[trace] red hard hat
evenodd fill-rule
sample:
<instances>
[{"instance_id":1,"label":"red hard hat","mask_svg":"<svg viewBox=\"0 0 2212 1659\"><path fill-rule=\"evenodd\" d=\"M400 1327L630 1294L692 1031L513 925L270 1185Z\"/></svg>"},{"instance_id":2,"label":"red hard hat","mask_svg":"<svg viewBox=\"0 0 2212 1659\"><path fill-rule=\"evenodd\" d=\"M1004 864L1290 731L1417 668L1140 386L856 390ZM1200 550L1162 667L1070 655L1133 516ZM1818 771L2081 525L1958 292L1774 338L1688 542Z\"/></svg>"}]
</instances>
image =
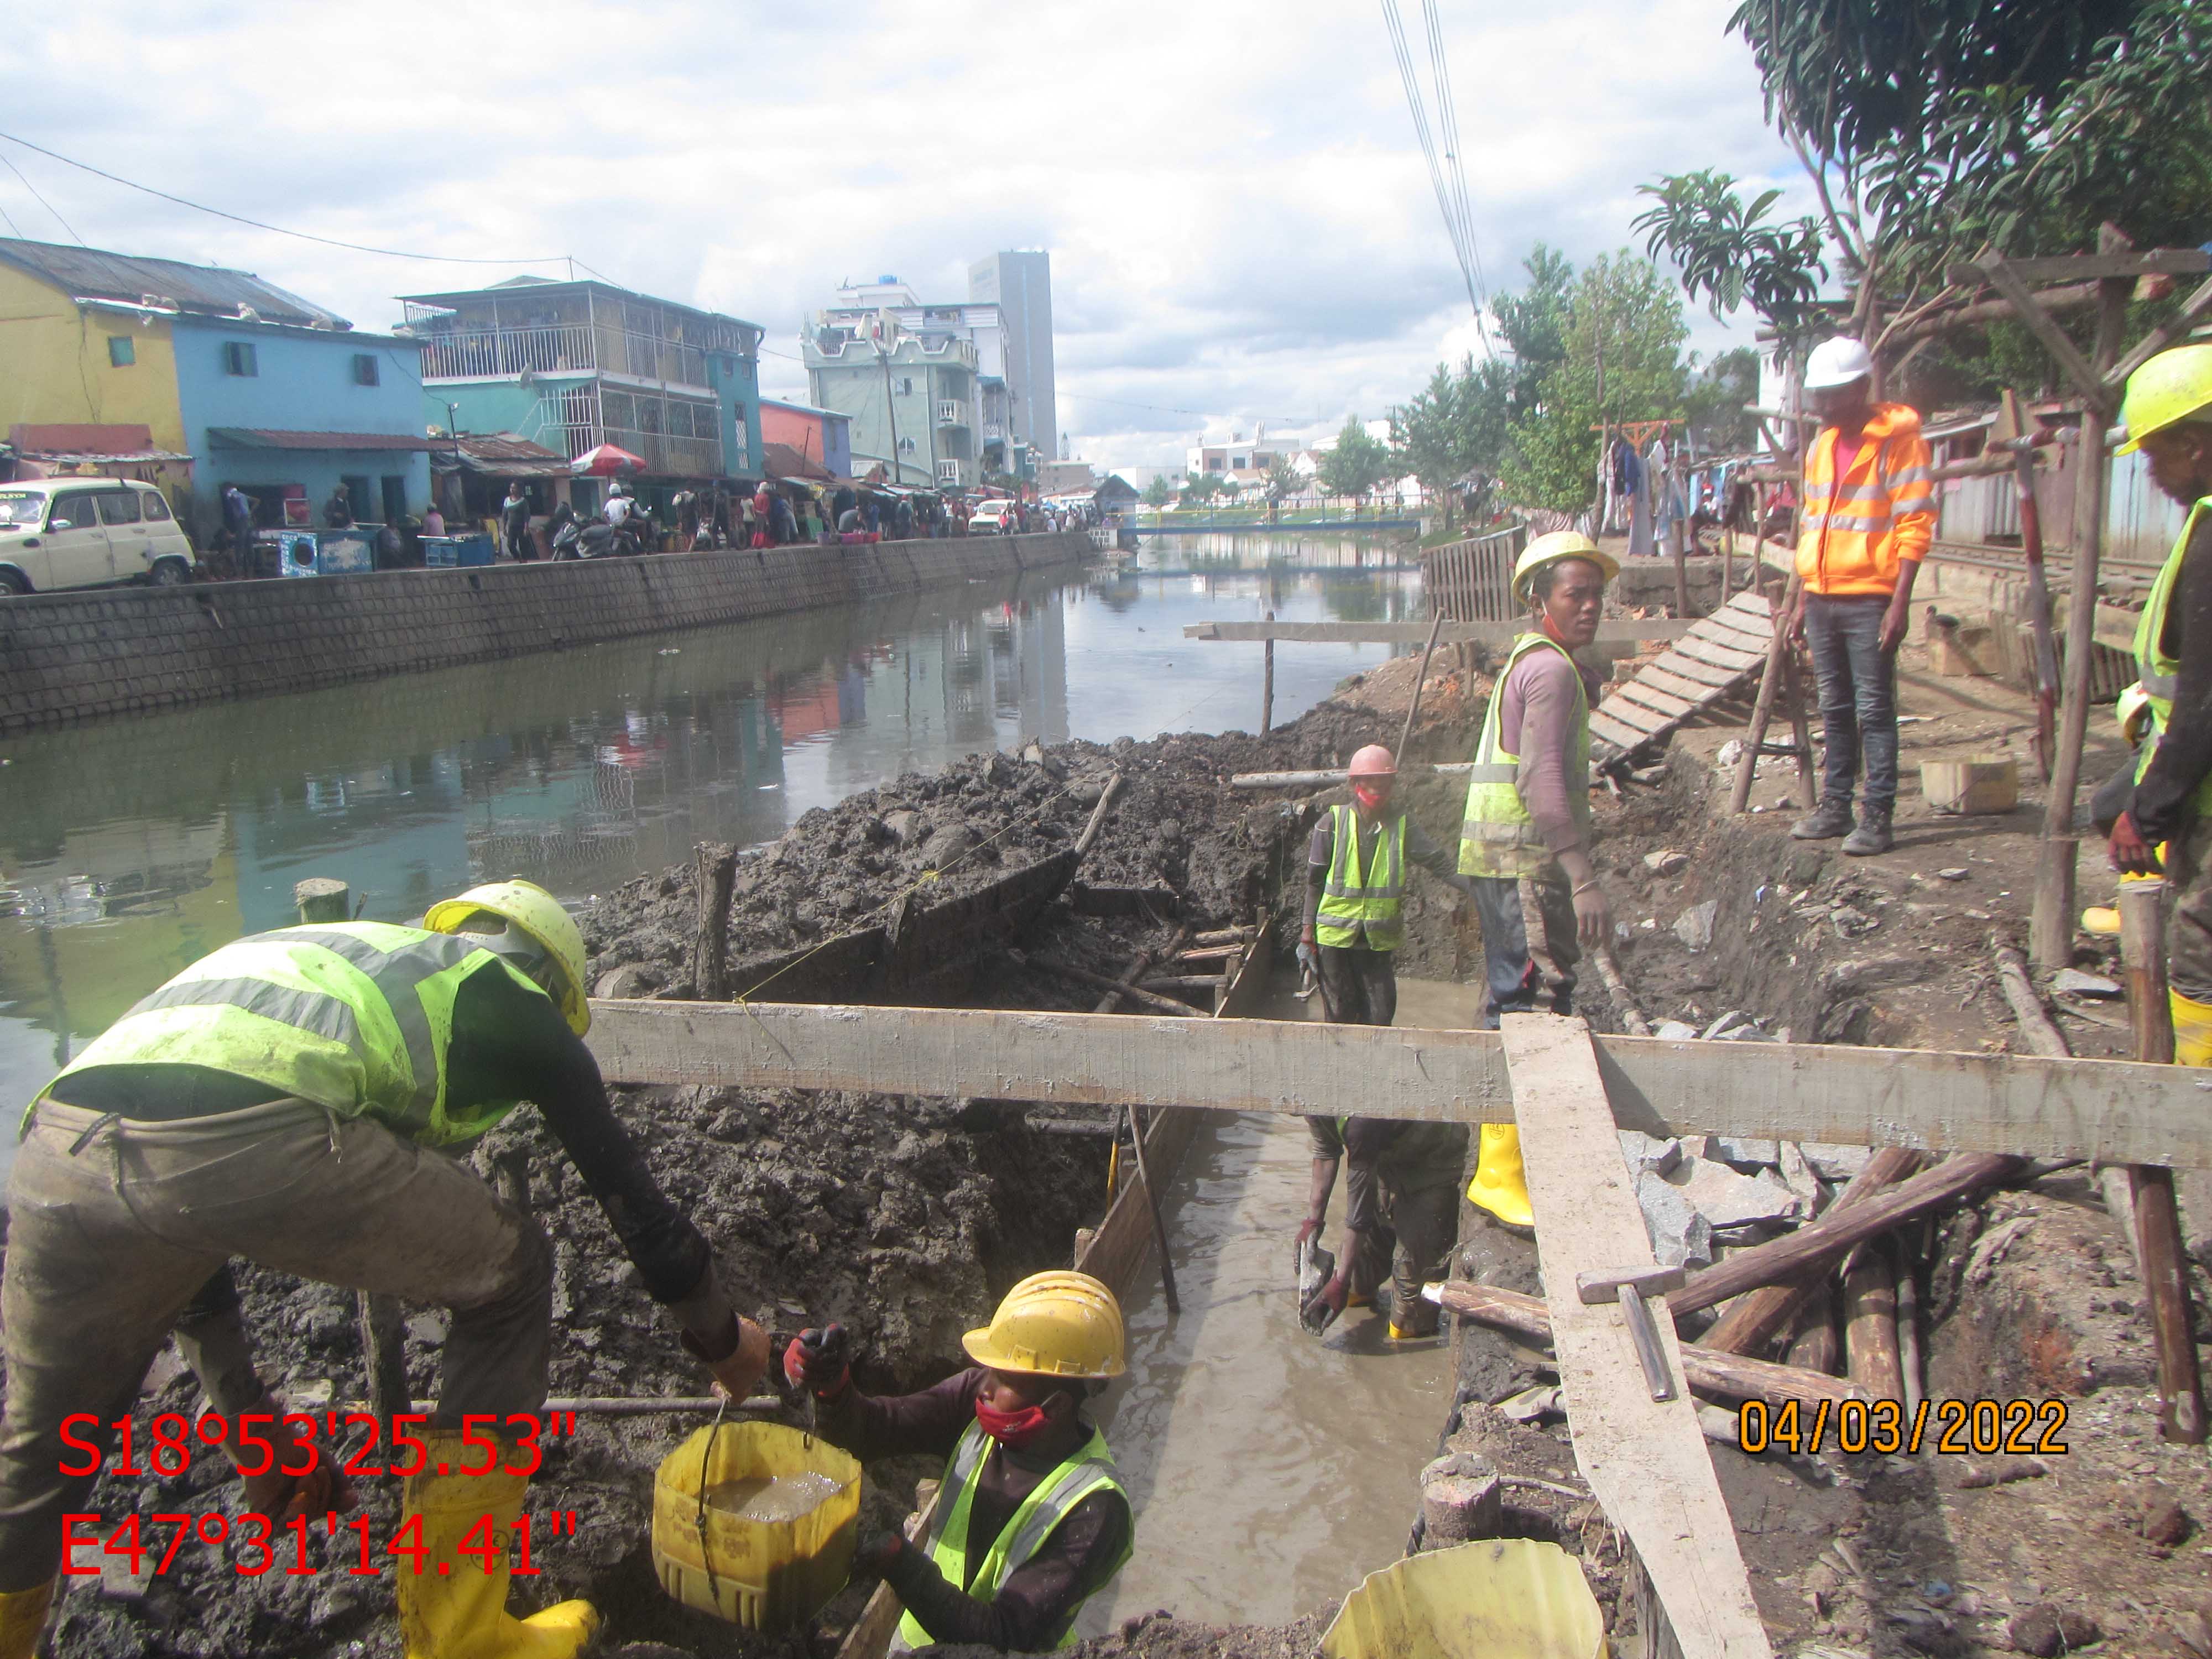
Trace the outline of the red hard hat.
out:
<instances>
[{"instance_id":1,"label":"red hard hat","mask_svg":"<svg viewBox=\"0 0 2212 1659\"><path fill-rule=\"evenodd\" d=\"M1395 776L1396 769L1394 757L1390 750L1382 744L1369 744L1358 750L1352 758L1348 769L1349 775L1354 779L1368 776Z\"/></svg>"}]
</instances>

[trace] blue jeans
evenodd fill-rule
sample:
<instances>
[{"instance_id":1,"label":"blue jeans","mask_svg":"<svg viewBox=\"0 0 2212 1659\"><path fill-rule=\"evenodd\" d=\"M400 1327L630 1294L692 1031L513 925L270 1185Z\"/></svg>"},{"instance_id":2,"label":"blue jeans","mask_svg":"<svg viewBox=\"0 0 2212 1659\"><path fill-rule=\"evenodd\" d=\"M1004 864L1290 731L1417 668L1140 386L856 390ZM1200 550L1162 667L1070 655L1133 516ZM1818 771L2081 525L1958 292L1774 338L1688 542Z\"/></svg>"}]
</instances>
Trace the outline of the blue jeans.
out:
<instances>
[{"instance_id":1,"label":"blue jeans","mask_svg":"<svg viewBox=\"0 0 2212 1659\"><path fill-rule=\"evenodd\" d=\"M1482 934L1488 1000L1478 1029L1498 1030L1501 1013L1538 1012L1540 995L1549 990L1550 1012L1570 1014L1580 952L1571 893L1564 885L1540 879L1528 884L1538 904L1547 949L1540 956L1531 948L1519 880L1478 877L1473 878L1473 896Z\"/></svg>"},{"instance_id":2,"label":"blue jeans","mask_svg":"<svg viewBox=\"0 0 2212 1659\"><path fill-rule=\"evenodd\" d=\"M1899 755L1894 655L1881 651L1880 634L1889 597L1806 595L1804 633L1812 657L1826 745L1821 800L1850 803L1863 750L1866 808L1887 812L1893 808L1898 787Z\"/></svg>"}]
</instances>

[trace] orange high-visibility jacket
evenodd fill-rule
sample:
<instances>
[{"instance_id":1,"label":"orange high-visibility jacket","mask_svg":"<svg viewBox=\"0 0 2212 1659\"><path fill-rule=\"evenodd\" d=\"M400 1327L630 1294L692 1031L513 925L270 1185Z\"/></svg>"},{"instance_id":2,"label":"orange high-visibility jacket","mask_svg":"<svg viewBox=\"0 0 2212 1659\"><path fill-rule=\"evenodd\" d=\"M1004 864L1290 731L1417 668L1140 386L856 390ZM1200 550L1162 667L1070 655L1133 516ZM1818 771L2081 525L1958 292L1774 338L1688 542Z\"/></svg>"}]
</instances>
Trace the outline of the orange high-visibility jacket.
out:
<instances>
[{"instance_id":1,"label":"orange high-visibility jacket","mask_svg":"<svg viewBox=\"0 0 2212 1659\"><path fill-rule=\"evenodd\" d=\"M1877 404L1864 427L1862 444L1842 479L1836 477L1837 428L1826 427L1815 438L1808 457L1796 568L1808 592L1827 595L1890 595L1895 590L1902 562L1921 560L1928 550L1937 520L1930 451L1922 435L1919 413L1900 404Z\"/></svg>"}]
</instances>

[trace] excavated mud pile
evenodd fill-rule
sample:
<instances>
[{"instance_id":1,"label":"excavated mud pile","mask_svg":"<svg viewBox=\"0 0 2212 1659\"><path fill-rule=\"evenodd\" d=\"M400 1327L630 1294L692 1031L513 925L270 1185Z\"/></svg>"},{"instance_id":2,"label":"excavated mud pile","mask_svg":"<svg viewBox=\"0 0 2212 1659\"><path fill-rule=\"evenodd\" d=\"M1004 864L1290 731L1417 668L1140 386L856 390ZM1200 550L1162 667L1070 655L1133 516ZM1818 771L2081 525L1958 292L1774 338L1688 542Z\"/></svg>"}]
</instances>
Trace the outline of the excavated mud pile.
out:
<instances>
[{"instance_id":1,"label":"excavated mud pile","mask_svg":"<svg viewBox=\"0 0 2212 1659\"><path fill-rule=\"evenodd\" d=\"M665 1190L706 1231L738 1304L781 1333L836 1318L855 1328L864 1386L921 1387L958 1364L958 1339L1020 1275L1066 1261L1075 1227L1097 1221L1103 1194L1104 1138L1044 1131L1009 1103L702 1089L616 1089L617 1109ZM1112 770L1126 782L1077 878L1093 887L1169 888L1182 896L1176 921L1199 929L1250 917L1269 900L1303 820L1224 787L1231 772L1338 765L1387 724L1373 714L1328 704L1267 738L1187 736L975 757L806 815L782 840L743 862L729 930L732 962L848 930L935 869L928 902L956 896L1073 844ZM130 1655L303 1659L398 1653L387 1541L399 1524L397 1480L361 1482L382 1576L355 1577L359 1540L317 1529L307 1547L310 1573L240 1575L237 1552L188 1543L161 1575L86 1549L77 1558L100 1575L68 1581L52 1651L62 1659ZM675 1607L653 1581L647 1544L653 1470L698 1419L583 1417L575 1436L551 1439L530 1496L540 1576L514 1581L516 1609L585 1595L607 1616L603 1652L706 1656L808 1652L804 1638L769 1644ZM557 1255L551 1389L555 1395L697 1395L707 1379L651 1304L594 1202L536 1115L525 1109L473 1154L481 1171L520 1175ZM265 1377L297 1409L344 1408L367 1392L352 1295L241 1265L240 1275ZM1113 973L1170 926L1143 915L1080 915L1064 897L1048 905L1015 950L979 959L968 1000L981 1006L1090 1008L1097 994L1029 965L1038 956ZM696 904L688 866L608 894L582 917L597 982L628 973L623 994L688 997ZM220 1514L237 1507L238 1486L219 1453L204 1451L179 1477L104 1477L89 1504L102 1515ZM434 1396L445 1314L410 1307L408 1356L414 1394ZM872 1470L863 1525L889 1525L904 1509L920 1460ZM165 1352L137 1415L203 1410L195 1381ZM543 1516L573 1513L575 1535L546 1541ZM857 1586L830 1610L833 1626L858 1612Z\"/></svg>"}]
</instances>

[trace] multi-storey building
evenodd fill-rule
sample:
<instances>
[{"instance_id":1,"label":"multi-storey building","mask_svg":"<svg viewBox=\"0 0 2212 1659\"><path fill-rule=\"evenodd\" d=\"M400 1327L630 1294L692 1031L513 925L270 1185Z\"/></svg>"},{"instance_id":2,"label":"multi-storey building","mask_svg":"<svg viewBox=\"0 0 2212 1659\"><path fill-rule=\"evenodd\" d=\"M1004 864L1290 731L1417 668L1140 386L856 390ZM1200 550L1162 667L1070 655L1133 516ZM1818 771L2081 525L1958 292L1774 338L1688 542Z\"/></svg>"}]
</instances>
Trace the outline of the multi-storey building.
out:
<instances>
[{"instance_id":1,"label":"multi-storey building","mask_svg":"<svg viewBox=\"0 0 2212 1659\"><path fill-rule=\"evenodd\" d=\"M801 337L812 404L850 417L853 465L862 473L878 462L892 482L958 488L973 485L991 465L979 439L983 378L977 335L995 333L995 317L963 316L975 307L924 307L895 278L840 290L844 304L823 311Z\"/></svg>"},{"instance_id":2,"label":"multi-storey building","mask_svg":"<svg viewBox=\"0 0 2212 1659\"><path fill-rule=\"evenodd\" d=\"M1035 447L1040 459L1060 459L1062 448L1057 417L1049 255L1044 251L1000 252L970 265L969 301L996 306L1001 317L1004 334L1004 374L1008 386L1012 427Z\"/></svg>"},{"instance_id":3,"label":"multi-storey building","mask_svg":"<svg viewBox=\"0 0 2212 1659\"><path fill-rule=\"evenodd\" d=\"M762 441L758 383L759 326L729 316L644 296L597 281L556 282L522 276L483 289L403 296L408 330L422 348L423 389L434 422L472 432L511 432L574 457L607 442L641 457L647 477L696 481L758 476Z\"/></svg>"}]
</instances>

